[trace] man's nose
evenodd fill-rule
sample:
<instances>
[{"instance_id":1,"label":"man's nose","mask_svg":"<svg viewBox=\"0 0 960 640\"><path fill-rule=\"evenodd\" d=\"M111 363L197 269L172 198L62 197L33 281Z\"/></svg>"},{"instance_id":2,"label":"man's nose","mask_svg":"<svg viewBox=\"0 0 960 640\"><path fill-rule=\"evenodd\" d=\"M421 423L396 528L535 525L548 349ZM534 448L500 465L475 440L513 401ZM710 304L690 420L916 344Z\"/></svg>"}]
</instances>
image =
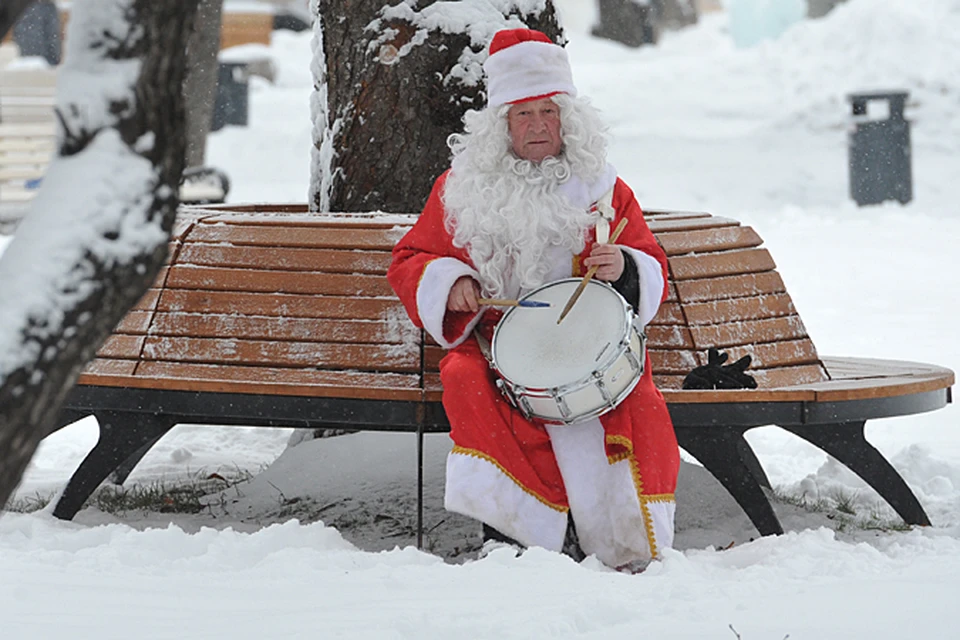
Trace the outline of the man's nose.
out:
<instances>
[{"instance_id":1,"label":"man's nose","mask_svg":"<svg viewBox=\"0 0 960 640\"><path fill-rule=\"evenodd\" d=\"M546 130L546 119L542 116L538 114L534 114L531 123L531 128L537 132L541 132Z\"/></svg>"}]
</instances>

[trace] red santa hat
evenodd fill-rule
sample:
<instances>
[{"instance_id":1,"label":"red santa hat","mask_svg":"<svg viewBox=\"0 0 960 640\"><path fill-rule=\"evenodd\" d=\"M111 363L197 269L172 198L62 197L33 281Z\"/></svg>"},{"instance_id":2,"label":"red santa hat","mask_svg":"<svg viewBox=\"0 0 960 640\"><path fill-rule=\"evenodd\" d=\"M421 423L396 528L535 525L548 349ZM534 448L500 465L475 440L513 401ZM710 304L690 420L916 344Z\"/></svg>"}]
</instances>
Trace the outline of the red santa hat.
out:
<instances>
[{"instance_id":1,"label":"red santa hat","mask_svg":"<svg viewBox=\"0 0 960 640\"><path fill-rule=\"evenodd\" d=\"M543 32L527 29L511 29L498 31L490 43L489 56L483 65L487 78L487 92L488 106L496 106L545 98L558 93L565 93L575 97L576 93L567 54L564 48L554 43Z\"/></svg>"}]
</instances>

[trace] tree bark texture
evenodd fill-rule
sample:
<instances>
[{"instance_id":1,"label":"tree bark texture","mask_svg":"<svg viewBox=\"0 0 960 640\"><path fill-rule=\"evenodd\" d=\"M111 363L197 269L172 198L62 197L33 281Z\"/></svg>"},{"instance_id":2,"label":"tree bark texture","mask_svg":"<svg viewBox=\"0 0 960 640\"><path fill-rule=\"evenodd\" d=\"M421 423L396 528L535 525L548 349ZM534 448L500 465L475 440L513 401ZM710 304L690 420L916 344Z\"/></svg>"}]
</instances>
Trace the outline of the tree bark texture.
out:
<instances>
[{"instance_id":1,"label":"tree bark texture","mask_svg":"<svg viewBox=\"0 0 960 640\"><path fill-rule=\"evenodd\" d=\"M185 50L198 0L109 0L123 9L126 25L113 23L84 31L74 28L85 8L101 10L106 0L74 1L70 33L90 56L99 55L101 59L142 61L130 101L110 97L107 121L92 125L83 115L94 111L89 104L58 104L58 115L64 129L58 156L69 156L81 152L107 127L114 127L125 144L155 166L155 178L149 192L138 194L129 202L110 203L123 214L101 222L102 215L93 219L102 245L121 241L145 227L156 231L157 242L135 244L136 250L105 252L86 245L71 254L83 256L74 264L64 264L56 282L74 282L69 290L55 292L58 300L70 300L70 304L29 311L21 326L0 326L19 340L21 354L31 354L0 370L0 505L8 500L41 439L51 431L62 404L81 372L123 316L136 303L156 277L163 264L176 213L178 186L184 163L184 114L182 90L185 72ZM36 260L47 257L42 235L34 234ZM21 237L22 224L4 255L3 262ZM32 210L30 217L37 216L33 229L42 224L44 211ZM28 273L31 264L11 265L14 273ZM73 274L82 274L81 286L76 286ZM57 187L45 181L39 199L44 189Z\"/></svg>"},{"instance_id":2,"label":"tree bark texture","mask_svg":"<svg viewBox=\"0 0 960 640\"><path fill-rule=\"evenodd\" d=\"M4 38L18 20L27 7L32 4L33 0L0 0L0 39Z\"/></svg>"},{"instance_id":3,"label":"tree bark texture","mask_svg":"<svg viewBox=\"0 0 960 640\"><path fill-rule=\"evenodd\" d=\"M186 167L195 167L204 165L206 140L211 128L213 111L218 88L218 72L219 68L218 55L220 49L223 0L200 0L192 34L187 47L187 75L183 90L186 109Z\"/></svg>"},{"instance_id":4,"label":"tree bark texture","mask_svg":"<svg viewBox=\"0 0 960 640\"><path fill-rule=\"evenodd\" d=\"M322 154L315 152L310 204L313 211L359 212L377 210L392 212L415 212L421 210L435 180L449 165L448 135L462 130L462 117L467 110L483 108L486 100L482 83L464 84L453 73L465 49L483 55L489 42L473 43L467 33L446 33L417 24L416 17L424 15L435 2L419 2L412 18L382 18L385 0L318 0L326 85L317 87L321 97L326 90L327 136L332 136L333 166L319 166ZM517 18L531 28L541 30L557 42L565 42L552 1L544 0L543 9L523 15L517 8L501 11L505 25L519 26ZM328 193L324 193L316 176L329 171ZM378 28L367 27L379 19ZM444 3L448 9L457 3ZM315 140L318 151L322 140Z\"/></svg>"}]
</instances>

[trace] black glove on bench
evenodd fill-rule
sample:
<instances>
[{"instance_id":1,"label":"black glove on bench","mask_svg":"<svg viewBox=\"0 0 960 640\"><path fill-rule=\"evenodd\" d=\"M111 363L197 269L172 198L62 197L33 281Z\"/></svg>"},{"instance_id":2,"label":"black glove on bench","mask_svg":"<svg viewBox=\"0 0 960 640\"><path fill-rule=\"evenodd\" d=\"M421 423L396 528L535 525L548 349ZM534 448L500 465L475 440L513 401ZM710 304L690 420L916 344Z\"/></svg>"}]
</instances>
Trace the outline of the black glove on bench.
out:
<instances>
[{"instance_id":1,"label":"black glove on bench","mask_svg":"<svg viewBox=\"0 0 960 640\"><path fill-rule=\"evenodd\" d=\"M730 356L711 347L708 351L708 363L693 369L685 378L682 385L683 389L691 390L722 389L753 389L757 388L756 380L750 375L745 372L752 360L751 355L746 355L729 365L724 365Z\"/></svg>"}]
</instances>

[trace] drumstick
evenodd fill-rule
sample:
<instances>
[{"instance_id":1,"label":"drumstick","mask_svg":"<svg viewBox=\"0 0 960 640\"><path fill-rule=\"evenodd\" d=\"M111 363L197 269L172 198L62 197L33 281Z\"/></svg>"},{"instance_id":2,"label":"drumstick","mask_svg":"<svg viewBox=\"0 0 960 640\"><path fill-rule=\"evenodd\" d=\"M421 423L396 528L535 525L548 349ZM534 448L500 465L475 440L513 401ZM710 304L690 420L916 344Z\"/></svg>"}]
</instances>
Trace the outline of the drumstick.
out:
<instances>
[{"instance_id":1,"label":"drumstick","mask_svg":"<svg viewBox=\"0 0 960 640\"><path fill-rule=\"evenodd\" d=\"M559 317L556 323L559 325L572 308L580 296L591 279L599 268L599 266L593 266L587 272L566 304ZM623 218L617 226L610 238L608 243L615 243L621 233L628 222L627 218Z\"/></svg>"},{"instance_id":2,"label":"drumstick","mask_svg":"<svg viewBox=\"0 0 960 640\"><path fill-rule=\"evenodd\" d=\"M549 302L544 302L528 300L494 299L496 298L478 298L478 303L481 305L492 306L508 306L515 307L515 306L531 308L544 308L552 306Z\"/></svg>"}]
</instances>

